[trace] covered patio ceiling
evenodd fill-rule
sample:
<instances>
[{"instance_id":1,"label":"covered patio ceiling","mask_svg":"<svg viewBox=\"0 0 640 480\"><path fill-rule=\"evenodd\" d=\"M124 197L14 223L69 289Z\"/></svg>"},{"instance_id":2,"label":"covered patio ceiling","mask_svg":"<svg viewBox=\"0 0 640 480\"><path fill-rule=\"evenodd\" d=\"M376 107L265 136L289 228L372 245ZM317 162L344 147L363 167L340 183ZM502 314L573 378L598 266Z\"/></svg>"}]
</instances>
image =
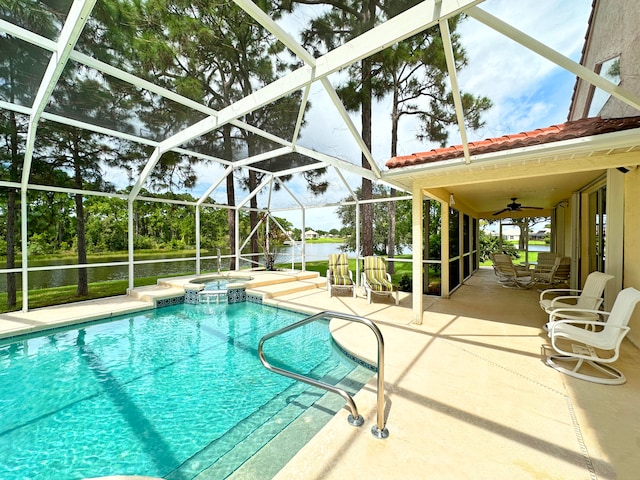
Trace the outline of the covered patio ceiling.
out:
<instances>
[{"instance_id":1,"label":"covered patio ceiling","mask_svg":"<svg viewBox=\"0 0 640 480\"><path fill-rule=\"evenodd\" d=\"M259 171L268 177L259 187L267 188L283 176L328 167L342 194L352 192L361 177L385 182L410 192L415 185L454 194L455 199L486 218L501 208L514 196L521 204L545 207L546 212L573 191L603 174L607 167L625 165L625 155L638 148L638 130L622 135L609 134L582 140L474 156L469 153L468 141L455 69L447 19L464 12L471 21L479 22L639 110L640 98L607 80L480 8L484 0L426 0L354 39L315 59L283 25L267 15L250 0L233 0L239 8L271 32L302 65L272 83L217 111L178 94L175 90L143 79L85 54L78 47L78 42L95 9L96 0L76 0L71 5L58 35L50 38L27 28L8 12L0 20L0 48L9 36L50 52L49 63L43 66L38 83L29 102L0 98L0 107L29 117L21 183L0 181L0 186L43 189L33 183L30 175L39 122L46 120L83 129L152 148L145 167L130 185L129 200L137 198L165 153L173 151L220 167L207 169L206 185L198 195L198 203L209 203L231 169ZM438 24L443 38L463 154L463 160L390 171L381 168L386 158L375 158L362 139L359 126L337 97L333 78L347 67L398 42ZM192 110L194 118L187 127L159 138L144 134L144 128L134 134L74 116L71 110L55 109L49 101L68 63L80 64L98 75L110 76ZM348 157L315 149L312 141L301 142L302 114L312 91L316 87L322 91L368 164L366 169L360 163L360 155ZM227 124L253 132L272 144L273 149L243 158L223 158L193 149L189 143ZM244 116L295 92L301 92L299 121L290 136L280 136L244 122ZM316 203L291 190L286 189L297 209ZM297 164L276 160L286 154L296 154L301 159ZM326 203L335 205L340 199L331 197ZM244 206L249 196L235 203Z\"/></svg>"}]
</instances>

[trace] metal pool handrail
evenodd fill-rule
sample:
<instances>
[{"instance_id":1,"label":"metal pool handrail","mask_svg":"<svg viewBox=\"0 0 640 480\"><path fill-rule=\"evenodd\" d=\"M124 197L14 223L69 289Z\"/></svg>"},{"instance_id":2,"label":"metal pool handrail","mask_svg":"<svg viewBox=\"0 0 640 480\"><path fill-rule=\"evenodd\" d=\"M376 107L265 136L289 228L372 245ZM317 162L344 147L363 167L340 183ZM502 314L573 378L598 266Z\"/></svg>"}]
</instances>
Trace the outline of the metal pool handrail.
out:
<instances>
[{"instance_id":1,"label":"metal pool handrail","mask_svg":"<svg viewBox=\"0 0 640 480\"><path fill-rule=\"evenodd\" d=\"M351 412L347 420L351 425L358 426L363 425L364 419L358 413L356 404L350 394L344 390L329 384L286 370L276 367L269 363L264 356L263 345L266 340L320 319L338 318L344 320L363 324L369 327L376 336L378 347L377 378L377 423L370 429L375 437L383 439L388 437L389 433L384 424L384 340L378 327L368 319L352 315L329 311L323 311L263 336L259 342L258 353L261 363L270 371L314 386L338 394L344 398Z\"/></svg>"}]
</instances>

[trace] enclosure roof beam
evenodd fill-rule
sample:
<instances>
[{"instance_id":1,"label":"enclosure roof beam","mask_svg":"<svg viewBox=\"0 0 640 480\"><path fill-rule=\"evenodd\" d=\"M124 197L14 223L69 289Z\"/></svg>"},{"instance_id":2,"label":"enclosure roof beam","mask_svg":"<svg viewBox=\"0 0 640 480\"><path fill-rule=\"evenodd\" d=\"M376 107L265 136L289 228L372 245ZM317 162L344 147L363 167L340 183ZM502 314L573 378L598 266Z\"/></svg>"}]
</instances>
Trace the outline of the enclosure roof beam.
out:
<instances>
[{"instance_id":1,"label":"enclosure roof beam","mask_svg":"<svg viewBox=\"0 0 640 480\"><path fill-rule=\"evenodd\" d=\"M292 148L288 147L283 147L281 148L263 153L234 162L234 166L238 167L247 166L256 163L274 158L283 155L287 154L292 152Z\"/></svg>"},{"instance_id":2,"label":"enclosure roof beam","mask_svg":"<svg viewBox=\"0 0 640 480\"><path fill-rule=\"evenodd\" d=\"M50 59L33 102L26 141L22 175L22 185L26 186L29 178L34 147L37 125L61 74L93 8L96 0L75 0L71 6L54 51Z\"/></svg>"},{"instance_id":3,"label":"enclosure roof beam","mask_svg":"<svg viewBox=\"0 0 640 480\"><path fill-rule=\"evenodd\" d=\"M244 205L252 198L260 192L265 186L269 184L273 176L269 176L271 177L267 177L251 192L237 205L237 208L241 208Z\"/></svg>"},{"instance_id":4,"label":"enclosure roof beam","mask_svg":"<svg viewBox=\"0 0 640 480\"><path fill-rule=\"evenodd\" d=\"M234 167L230 165L219 178L219 179L210 186L203 194L198 201L196 205L202 205L209 196L227 177L233 173Z\"/></svg>"},{"instance_id":5,"label":"enclosure roof beam","mask_svg":"<svg viewBox=\"0 0 640 480\"><path fill-rule=\"evenodd\" d=\"M74 50L68 55L70 59L108 75L171 100L177 103L210 116L215 116L219 113L214 109L183 96L172 91L117 68L80 52ZM44 49L55 52L57 47L57 43L23 28L0 19L0 30ZM231 124L242 129L253 133L266 139L285 146L292 146L291 141L286 140L239 120L233 120Z\"/></svg>"},{"instance_id":6,"label":"enclosure roof beam","mask_svg":"<svg viewBox=\"0 0 640 480\"><path fill-rule=\"evenodd\" d=\"M457 79L455 56L451 40L451 35L448 22L448 19L444 19L439 22L441 35L450 82L456 115L457 122L460 133L464 156L466 164L470 163L470 156L466 129L464 119L464 112Z\"/></svg>"},{"instance_id":7,"label":"enclosure roof beam","mask_svg":"<svg viewBox=\"0 0 640 480\"><path fill-rule=\"evenodd\" d=\"M276 180L283 189L287 191L294 201L298 204L301 209L304 209L304 205L299 201L297 197L286 184L286 183L281 180L280 178L276 177L275 178Z\"/></svg>"},{"instance_id":8,"label":"enclosure roof beam","mask_svg":"<svg viewBox=\"0 0 640 480\"><path fill-rule=\"evenodd\" d=\"M285 30L281 27L270 17L250 0L234 0L235 2L264 27L270 31L288 48L308 65L315 69L317 60ZM376 177L380 176L379 169L369 149L364 142L347 111L338 96L333 86L325 76L319 80L326 91L352 136L363 153ZM301 107L299 121L301 121L306 101L303 101ZM304 94L308 96L309 85L306 86Z\"/></svg>"},{"instance_id":9,"label":"enclosure roof beam","mask_svg":"<svg viewBox=\"0 0 640 480\"><path fill-rule=\"evenodd\" d=\"M208 117L166 139L159 148L164 152L204 134L304 87L313 81L321 79L436 24L440 18L447 18L460 13L470 6L480 3L484 0L426 0L422 2L317 59L315 71L308 64L269 84L219 111L217 117Z\"/></svg>"}]
</instances>

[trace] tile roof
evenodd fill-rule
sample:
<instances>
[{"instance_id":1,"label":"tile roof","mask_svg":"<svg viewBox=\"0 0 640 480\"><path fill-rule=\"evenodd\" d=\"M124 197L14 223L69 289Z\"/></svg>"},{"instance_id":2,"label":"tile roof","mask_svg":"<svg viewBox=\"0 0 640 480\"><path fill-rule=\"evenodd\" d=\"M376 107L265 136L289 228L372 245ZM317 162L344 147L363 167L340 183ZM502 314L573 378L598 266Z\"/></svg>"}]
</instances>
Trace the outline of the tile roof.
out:
<instances>
[{"instance_id":1,"label":"tile roof","mask_svg":"<svg viewBox=\"0 0 640 480\"><path fill-rule=\"evenodd\" d=\"M538 145L572 139L613 132L636 128L640 128L640 116L633 117L613 118L606 119L598 117L586 118L521 133L505 135L501 137L491 138L480 141L468 143L470 155L476 155ZM464 158L463 145L457 145L444 148L438 148L425 152L421 152L410 155L393 157L386 162L387 168L392 169L417 165L459 158Z\"/></svg>"}]
</instances>

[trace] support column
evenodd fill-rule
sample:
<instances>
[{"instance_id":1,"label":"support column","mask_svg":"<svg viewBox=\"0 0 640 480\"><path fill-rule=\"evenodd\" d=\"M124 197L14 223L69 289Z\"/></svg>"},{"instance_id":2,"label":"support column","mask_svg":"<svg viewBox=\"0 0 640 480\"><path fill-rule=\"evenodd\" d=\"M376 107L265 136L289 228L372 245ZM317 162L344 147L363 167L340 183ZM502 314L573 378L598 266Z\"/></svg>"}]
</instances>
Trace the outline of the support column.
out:
<instances>
[{"instance_id":1,"label":"support column","mask_svg":"<svg viewBox=\"0 0 640 480\"><path fill-rule=\"evenodd\" d=\"M201 271L201 245L200 247L201 236L200 227L201 229L200 220L200 205L196 205L195 210L195 230L196 239L195 237L196 243L196 275L200 275Z\"/></svg>"},{"instance_id":2,"label":"support column","mask_svg":"<svg viewBox=\"0 0 640 480\"><path fill-rule=\"evenodd\" d=\"M448 203L440 202L441 206L441 298L449 298L450 294L450 256L449 252L450 236L450 230L449 226L450 220L450 212Z\"/></svg>"},{"instance_id":3,"label":"support column","mask_svg":"<svg viewBox=\"0 0 640 480\"><path fill-rule=\"evenodd\" d=\"M240 270L240 259L241 255L240 248L240 242L239 238L240 232L240 222L239 209L237 206L235 209L235 251L236 255L235 270L238 271Z\"/></svg>"},{"instance_id":4,"label":"support column","mask_svg":"<svg viewBox=\"0 0 640 480\"><path fill-rule=\"evenodd\" d=\"M412 258L412 301L413 323L418 325L422 324L423 316L423 235L422 227L423 217L423 197L421 189L414 186L412 194L412 249L413 253Z\"/></svg>"},{"instance_id":5,"label":"support column","mask_svg":"<svg viewBox=\"0 0 640 480\"><path fill-rule=\"evenodd\" d=\"M128 294L134 289L134 245L134 232L133 209L133 203L134 199L130 196L127 201L128 230L127 234L128 252Z\"/></svg>"},{"instance_id":6,"label":"support column","mask_svg":"<svg viewBox=\"0 0 640 480\"><path fill-rule=\"evenodd\" d=\"M22 273L22 312L28 312L28 299L29 295L28 284L28 225L27 218L28 220L28 206L27 189L22 185L21 190L21 243L20 248L22 252L21 275Z\"/></svg>"}]
</instances>

